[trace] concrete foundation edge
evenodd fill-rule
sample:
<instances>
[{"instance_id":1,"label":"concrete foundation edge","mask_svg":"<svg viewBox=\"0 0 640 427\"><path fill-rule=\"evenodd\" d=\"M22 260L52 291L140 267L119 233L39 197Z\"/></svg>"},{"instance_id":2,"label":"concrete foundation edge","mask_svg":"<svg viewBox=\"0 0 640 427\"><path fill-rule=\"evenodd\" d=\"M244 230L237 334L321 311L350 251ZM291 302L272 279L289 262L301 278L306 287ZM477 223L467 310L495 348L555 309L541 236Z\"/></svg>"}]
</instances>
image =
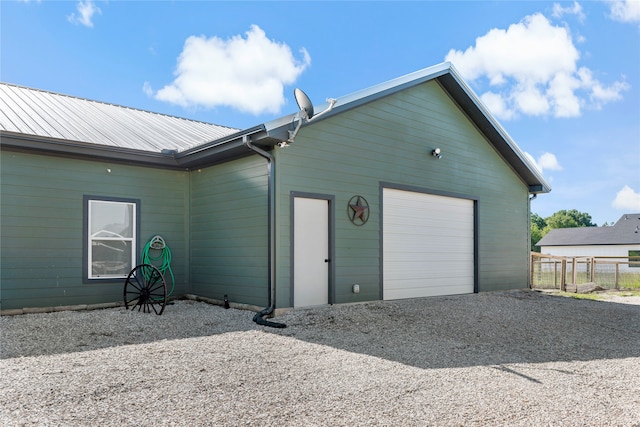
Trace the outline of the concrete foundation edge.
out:
<instances>
[{"instance_id":1,"label":"concrete foundation edge","mask_svg":"<svg viewBox=\"0 0 640 427\"><path fill-rule=\"evenodd\" d=\"M89 304L70 305L47 307L31 307L16 309L10 309L0 310L0 316L12 316L25 314L48 313L62 311L76 311L93 310L119 307L124 306L124 302L110 302L112 303ZM207 303L207 304L224 306L224 301L216 299L188 294L178 298L173 298L170 300L189 300ZM247 304L229 302L229 307L231 308L256 312L262 311L263 307ZM288 308L276 309L274 313L275 316L285 313L292 309Z\"/></svg>"}]
</instances>

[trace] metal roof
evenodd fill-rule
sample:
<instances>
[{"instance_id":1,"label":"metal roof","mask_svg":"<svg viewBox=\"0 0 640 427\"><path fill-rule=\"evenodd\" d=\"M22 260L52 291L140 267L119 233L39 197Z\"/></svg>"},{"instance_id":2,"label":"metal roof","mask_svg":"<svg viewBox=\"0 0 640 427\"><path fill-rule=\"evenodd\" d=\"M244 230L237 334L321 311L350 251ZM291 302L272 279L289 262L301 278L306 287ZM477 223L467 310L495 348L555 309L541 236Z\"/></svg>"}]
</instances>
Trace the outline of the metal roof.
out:
<instances>
[{"instance_id":1,"label":"metal roof","mask_svg":"<svg viewBox=\"0 0 640 427\"><path fill-rule=\"evenodd\" d=\"M0 82L0 130L10 133L112 147L117 147L152 152L160 152L164 150L174 150L178 152L236 133L236 129L100 102Z\"/></svg>"},{"instance_id":2,"label":"metal roof","mask_svg":"<svg viewBox=\"0 0 640 427\"><path fill-rule=\"evenodd\" d=\"M563 228L550 230L536 245L539 246L574 246L597 245L617 245L640 244L640 213L624 214L613 226L595 227Z\"/></svg>"},{"instance_id":3,"label":"metal roof","mask_svg":"<svg viewBox=\"0 0 640 427\"><path fill-rule=\"evenodd\" d=\"M110 104L0 83L0 133L4 147L37 150L62 155L112 159L173 168L198 167L222 162L254 153L244 144L246 139L269 150L289 138L289 132L295 128L297 112L244 130L240 130L158 114ZM529 193L547 193L551 187L461 77L451 63L438 64L339 98L333 109L318 121L432 80L437 81L529 188ZM160 153L164 150L175 150L176 153ZM324 106L319 106L315 111L322 111ZM314 121L304 125L313 125Z\"/></svg>"}]
</instances>

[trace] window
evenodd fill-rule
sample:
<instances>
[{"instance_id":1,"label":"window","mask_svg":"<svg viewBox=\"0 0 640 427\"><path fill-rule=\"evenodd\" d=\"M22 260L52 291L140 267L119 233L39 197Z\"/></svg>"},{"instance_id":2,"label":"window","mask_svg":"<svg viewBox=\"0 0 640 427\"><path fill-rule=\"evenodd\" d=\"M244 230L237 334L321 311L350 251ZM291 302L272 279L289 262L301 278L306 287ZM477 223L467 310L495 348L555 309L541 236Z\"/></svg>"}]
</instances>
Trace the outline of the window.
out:
<instances>
[{"instance_id":1,"label":"window","mask_svg":"<svg viewBox=\"0 0 640 427\"><path fill-rule=\"evenodd\" d=\"M85 208L84 212L85 224L85 248L84 253L85 261L84 266L86 279L118 279L125 278L136 264L138 243L139 201L93 197L85 196Z\"/></svg>"},{"instance_id":2,"label":"window","mask_svg":"<svg viewBox=\"0 0 640 427\"><path fill-rule=\"evenodd\" d=\"M629 261L629 267L632 268L640 268L640 250L630 250L628 251Z\"/></svg>"}]
</instances>

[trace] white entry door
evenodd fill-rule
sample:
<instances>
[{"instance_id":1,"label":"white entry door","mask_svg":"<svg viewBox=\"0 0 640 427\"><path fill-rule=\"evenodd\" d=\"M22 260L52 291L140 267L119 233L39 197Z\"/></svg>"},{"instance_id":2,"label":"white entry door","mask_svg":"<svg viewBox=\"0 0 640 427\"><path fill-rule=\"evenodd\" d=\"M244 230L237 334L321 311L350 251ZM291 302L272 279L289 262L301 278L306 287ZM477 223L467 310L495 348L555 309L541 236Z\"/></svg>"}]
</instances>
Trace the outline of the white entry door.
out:
<instances>
[{"instance_id":1,"label":"white entry door","mask_svg":"<svg viewBox=\"0 0 640 427\"><path fill-rule=\"evenodd\" d=\"M294 307L299 307L328 304L329 284L329 201L325 200L300 197L294 197Z\"/></svg>"},{"instance_id":2,"label":"white entry door","mask_svg":"<svg viewBox=\"0 0 640 427\"><path fill-rule=\"evenodd\" d=\"M474 204L472 200L384 188L383 193L383 258L383 296L385 300L431 296L474 293Z\"/></svg>"}]
</instances>

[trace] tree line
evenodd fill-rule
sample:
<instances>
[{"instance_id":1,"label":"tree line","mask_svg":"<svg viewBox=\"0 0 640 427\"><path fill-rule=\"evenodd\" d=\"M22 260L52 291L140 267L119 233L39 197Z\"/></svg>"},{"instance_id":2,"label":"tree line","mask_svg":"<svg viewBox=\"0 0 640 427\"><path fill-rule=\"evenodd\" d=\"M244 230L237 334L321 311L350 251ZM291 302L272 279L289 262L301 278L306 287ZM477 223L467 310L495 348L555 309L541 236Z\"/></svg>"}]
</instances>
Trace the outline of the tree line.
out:
<instances>
[{"instance_id":1,"label":"tree line","mask_svg":"<svg viewBox=\"0 0 640 427\"><path fill-rule=\"evenodd\" d=\"M531 229L531 250L537 252L541 251L539 247L535 246L538 241L548 233L551 229L560 228L591 227L595 227L598 225L592 222L592 218L588 213L580 212L575 209L570 210L561 210L556 212L547 218L543 218L535 213L531 213L530 231Z\"/></svg>"}]
</instances>

